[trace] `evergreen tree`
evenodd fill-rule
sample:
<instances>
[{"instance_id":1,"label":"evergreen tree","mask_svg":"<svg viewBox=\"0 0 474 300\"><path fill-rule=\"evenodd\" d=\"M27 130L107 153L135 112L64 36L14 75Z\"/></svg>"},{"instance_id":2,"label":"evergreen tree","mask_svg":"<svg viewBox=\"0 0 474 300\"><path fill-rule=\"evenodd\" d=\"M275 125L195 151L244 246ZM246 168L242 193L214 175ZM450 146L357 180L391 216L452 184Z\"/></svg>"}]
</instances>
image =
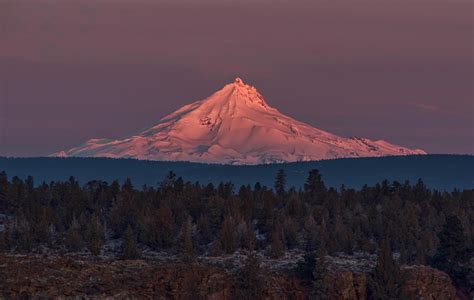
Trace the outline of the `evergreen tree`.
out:
<instances>
[{"instance_id":1,"label":"evergreen tree","mask_svg":"<svg viewBox=\"0 0 474 300\"><path fill-rule=\"evenodd\" d=\"M0 233L0 252L4 251L5 252L10 250L14 245L12 238L12 231L9 223L6 223L3 232Z\"/></svg>"},{"instance_id":2,"label":"evergreen tree","mask_svg":"<svg viewBox=\"0 0 474 300\"><path fill-rule=\"evenodd\" d=\"M139 259L141 256L140 250L139 250L137 245L136 238L131 227L132 226L128 226L124 233L122 244L122 259L127 260L132 260Z\"/></svg>"},{"instance_id":3,"label":"evergreen tree","mask_svg":"<svg viewBox=\"0 0 474 300\"><path fill-rule=\"evenodd\" d=\"M446 218L446 222L438 236L439 240L439 244L435 260L441 263L461 263L467 260L467 253L466 238L464 235L464 230L461 222L458 217L454 216L450 216Z\"/></svg>"},{"instance_id":4,"label":"evergreen tree","mask_svg":"<svg viewBox=\"0 0 474 300\"><path fill-rule=\"evenodd\" d=\"M169 248L173 245L174 235L174 225L173 214L171 210L167 204L161 204L158 213L158 222L157 227L152 230L156 230L158 234L158 240L159 246L165 248Z\"/></svg>"},{"instance_id":5,"label":"evergreen tree","mask_svg":"<svg viewBox=\"0 0 474 300\"><path fill-rule=\"evenodd\" d=\"M9 241L7 235L7 233L8 232L4 231L0 233L0 252L5 252L9 250L10 249L9 245Z\"/></svg>"},{"instance_id":6,"label":"evergreen tree","mask_svg":"<svg viewBox=\"0 0 474 300\"><path fill-rule=\"evenodd\" d=\"M427 250L425 246L420 242L416 242L416 263L420 265L425 265L426 263L426 252Z\"/></svg>"},{"instance_id":7,"label":"evergreen tree","mask_svg":"<svg viewBox=\"0 0 474 300\"><path fill-rule=\"evenodd\" d=\"M446 222L438 236L439 240L439 245L432 262L433 266L446 272L451 278L457 286L470 286L469 280L468 278L470 270L465 264L469 259L469 252L464 234L464 230L461 222L458 217L453 215L446 218Z\"/></svg>"},{"instance_id":8,"label":"evergreen tree","mask_svg":"<svg viewBox=\"0 0 474 300\"><path fill-rule=\"evenodd\" d=\"M286 218L283 224L284 228L284 238L286 245L289 249L291 249L297 246L298 242L298 229L296 224L294 220L290 217Z\"/></svg>"},{"instance_id":9,"label":"evergreen tree","mask_svg":"<svg viewBox=\"0 0 474 300\"><path fill-rule=\"evenodd\" d=\"M286 181L286 175L283 169L280 169L277 174L275 180L274 187L276 194L280 197L284 197L286 193L285 187Z\"/></svg>"},{"instance_id":10,"label":"evergreen tree","mask_svg":"<svg viewBox=\"0 0 474 300\"><path fill-rule=\"evenodd\" d=\"M314 251L306 251L302 261L299 261L295 270L296 275L300 278L311 282L315 279L314 276L315 275L313 271L314 271L316 263L316 256Z\"/></svg>"},{"instance_id":11,"label":"evergreen tree","mask_svg":"<svg viewBox=\"0 0 474 300\"><path fill-rule=\"evenodd\" d=\"M275 259L281 258L285 254L285 250L284 245L282 241L282 236L281 229L277 228L273 231L272 235L272 239L270 252L270 256Z\"/></svg>"},{"instance_id":12,"label":"evergreen tree","mask_svg":"<svg viewBox=\"0 0 474 300\"><path fill-rule=\"evenodd\" d=\"M316 222L313 217L312 214L310 214L304 224L304 230L305 250L308 251L314 251L316 250L318 241L317 240L317 226Z\"/></svg>"},{"instance_id":13,"label":"evergreen tree","mask_svg":"<svg viewBox=\"0 0 474 300\"><path fill-rule=\"evenodd\" d=\"M316 257L314 267L312 271L313 275L313 285L311 293L311 299L327 299L328 295L328 285L326 281L327 270L326 255L325 251L322 247L316 251Z\"/></svg>"},{"instance_id":14,"label":"evergreen tree","mask_svg":"<svg viewBox=\"0 0 474 300\"><path fill-rule=\"evenodd\" d=\"M314 169L309 172L310 173L304 186L304 190L307 201L312 204L316 204L320 205L324 203L325 197L327 190L325 185L318 170Z\"/></svg>"},{"instance_id":15,"label":"evergreen tree","mask_svg":"<svg viewBox=\"0 0 474 300\"><path fill-rule=\"evenodd\" d=\"M402 278L399 267L393 258L392 252L388 242L384 241L379 251L375 269L370 279L369 283L370 299L398 299L401 295Z\"/></svg>"},{"instance_id":16,"label":"evergreen tree","mask_svg":"<svg viewBox=\"0 0 474 300\"><path fill-rule=\"evenodd\" d=\"M220 242L222 246L223 251L227 254L232 254L237 250L238 244L238 238L236 229L236 225L234 220L231 216L227 216L224 220L220 234Z\"/></svg>"},{"instance_id":17,"label":"evergreen tree","mask_svg":"<svg viewBox=\"0 0 474 300\"><path fill-rule=\"evenodd\" d=\"M211 242L213 235L212 237L212 232L210 223L207 217L206 216L202 216L198 221L197 225L198 229L198 240L200 244L205 244L205 245Z\"/></svg>"},{"instance_id":18,"label":"evergreen tree","mask_svg":"<svg viewBox=\"0 0 474 300\"><path fill-rule=\"evenodd\" d=\"M33 247L33 239L30 231L28 230L20 232L19 240L18 242L19 250L26 253L31 251Z\"/></svg>"},{"instance_id":19,"label":"evergreen tree","mask_svg":"<svg viewBox=\"0 0 474 300\"><path fill-rule=\"evenodd\" d=\"M240 294L238 298L241 299L247 299L251 300L260 298L261 289L262 285L262 280L261 275L262 271L260 267L260 261L254 252L247 256L244 265L239 274L238 280L239 286L239 290Z\"/></svg>"},{"instance_id":20,"label":"evergreen tree","mask_svg":"<svg viewBox=\"0 0 474 300\"><path fill-rule=\"evenodd\" d=\"M402 243L400 247L400 249L399 264L402 265L407 264L409 259L408 256L408 251L407 247L405 243Z\"/></svg>"},{"instance_id":21,"label":"evergreen tree","mask_svg":"<svg viewBox=\"0 0 474 300\"><path fill-rule=\"evenodd\" d=\"M185 262L190 262L194 259L195 255L195 252L191 229L192 224L190 219L187 220L187 221L183 223L181 230L181 253L182 257Z\"/></svg>"},{"instance_id":22,"label":"evergreen tree","mask_svg":"<svg viewBox=\"0 0 474 300\"><path fill-rule=\"evenodd\" d=\"M6 211L8 205L7 204L7 196L9 188L9 183L7 175L3 170L1 173L0 171L0 211Z\"/></svg>"},{"instance_id":23,"label":"evergreen tree","mask_svg":"<svg viewBox=\"0 0 474 300\"><path fill-rule=\"evenodd\" d=\"M83 245L83 242L82 237L78 229L77 229L72 226L71 225L67 232L65 239L65 245L68 251L72 252L76 252L81 250Z\"/></svg>"},{"instance_id":24,"label":"evergreen tree","mask_svg":"<svg viewBox=\"0 0 474 300\"><path fill-rule=\"evenodd\" d=\"M302 279L307 281L311 286L310 299L327 299L328 291L328 284L326 279L327 273L327 269L326 254L325 249L321 248L316 251L306 251L304 257L302 261L298 262L297 266L295 270L297 276Z\"/></svg>"},{"instance_id":25,"label":"evergreen tree","mask_svg":"<svg viewBox=\"0 0 474 300\"><path fill-rule=\"evenodd\" d=\"M256 248L256 238L254 229L251 223L250 222L246 224L246 225L242 243L244 249L251 251L255 250Z\"/></svg>"},{"instance_id":26,"label":"evergreen tree","mask_svg":"<svg viewBox=\"0 0 474 300\"><path fill-rule=\"evenodd\" d=\"M103 244L103 232L100 224L98 218L94 218L89 224L87 232L87 236L86 241L88 250L95 256L99 255L101 253L101 249Z\"/></svg>"}]
</instances>

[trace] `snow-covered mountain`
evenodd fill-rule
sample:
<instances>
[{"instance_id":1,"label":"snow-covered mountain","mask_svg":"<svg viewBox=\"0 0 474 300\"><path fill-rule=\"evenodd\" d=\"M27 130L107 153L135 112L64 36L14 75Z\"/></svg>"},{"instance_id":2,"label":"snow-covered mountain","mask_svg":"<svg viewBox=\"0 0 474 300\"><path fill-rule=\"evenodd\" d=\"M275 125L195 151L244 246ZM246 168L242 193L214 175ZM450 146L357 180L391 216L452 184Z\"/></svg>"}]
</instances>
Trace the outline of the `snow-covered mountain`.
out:
<instances>
[{"instance_id":1,"label":"snow-covered mountain","mask_svg":"<svg viewBox=\"0 0 474 300\"><path fill-rule=\"evenodd\" d=\"M358 137L345 138L323 131L284 115L267 104L262 96L255 88L244 83L238 78L232 83L228 84L206 99L185 106L163 118L153 127L134 135L115 140L105 139L91 139L84 144L66 151L53 154L53 156L72 157L97 157L130 158L150 160L185 161L213 163L236 164L252 164L316 160L349 157L368 157L398 155L427 154L422 150L414 150L391 144L382 140L375 141Z\"/></svg>"}]
</instances>

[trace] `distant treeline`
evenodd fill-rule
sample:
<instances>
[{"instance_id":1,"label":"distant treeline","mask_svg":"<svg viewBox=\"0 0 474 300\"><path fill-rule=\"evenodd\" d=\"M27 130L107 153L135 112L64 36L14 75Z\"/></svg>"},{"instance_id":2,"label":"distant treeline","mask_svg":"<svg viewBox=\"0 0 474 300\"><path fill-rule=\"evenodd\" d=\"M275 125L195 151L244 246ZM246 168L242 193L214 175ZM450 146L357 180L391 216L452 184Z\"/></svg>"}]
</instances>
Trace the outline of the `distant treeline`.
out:
<instances>
[{"instance_id":1,"label":"distant treeline","mask_svg":"<svg viewBox=\"0 0 474 300\"><path fill-rule=\"evenodd\" d=\"M349 254L356 252L376 253L385 242L389 249L400 253L399 262L403 264L433 264L464 280L462 267L472 254L474 230L474 191L470 189L442 192L428 189L420 179L416 184L384 181L373 186L364 186L360 189L345 188L335 189L326 187L318 170L310 170L301 190L287 187L285 170L279 170L271 188L260 184L237 186L230 182L203 185L185 181L171 171L157 186L135 187L130 179L121 184L117 182L91 181L82 185L73 177L66 181L35 184L32 176L24 180L17 177L9 179L5 172L0 173L0 213L4 215L5 224L0 236L0 247L3 251L28 252L39 246L70 252L87 250L96 255L100 253L106 237L123 240L123 256L129 258L140 257L140 250L145 247L174 254L180 253L186 256L231 254L240 249L263 251L271 257L280 258L288 248L332 254L342 252Z\"/></svg>"},{"instance_id":2,"label":"distant treeline","mask_svg":"<svg viewBox=\"0 0 474 300\"><path fill-rule=\"evenodd\" d=\"M270 187L273 183L274 174L281 168L286 172L288 185L302 188L309 170L318 169L323 176L327 186L338 188L343 186L360 189L364 184L373 185L384 180L404 182L408 180L413 184L421 177L426 186L433 189L444 190L474 188L474 156L464 155L419 155L413 156L369 158L346 158L332 160L251 166L241 166L202 164L183 162L144 161L128 159L82 158L0 158L0 170L4 170L11 176L17 176L25 180L30 175L35 178L36 184L40 184L44 181L66 181L72 175L81 182L87 182L93 180L100 180L110 182L118 180L122 185L128 177L137 186L147 185L154 186L172 170L187 180L204 184L211 183L217 185L222 181L231 181L237 186L249 184L253 185L257 182Z\"/></svg>"}]
</instances>

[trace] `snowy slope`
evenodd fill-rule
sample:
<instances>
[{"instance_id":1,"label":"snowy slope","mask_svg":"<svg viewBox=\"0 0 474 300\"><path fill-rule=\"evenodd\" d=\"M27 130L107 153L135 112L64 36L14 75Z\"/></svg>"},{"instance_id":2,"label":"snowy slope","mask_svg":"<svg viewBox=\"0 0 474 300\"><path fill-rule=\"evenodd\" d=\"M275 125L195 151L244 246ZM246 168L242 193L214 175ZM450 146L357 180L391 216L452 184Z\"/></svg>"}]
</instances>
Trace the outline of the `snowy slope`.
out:
<instances>
[{"instance_id":1,"label":"snowy slope","mask_svg":"<svg viewBox=\"0 0 474 300\"><path fill-rule=\"evenodd\" d=\"M102 139L91 139L84 144L72 149L53 154L55 156L131 158L151 160L163 160L234 164L252 164L315 160L348 157L370 157L394 155L427 154L422 150L414 150L391 144L383 140L375 141L359 137L345 138L320 130L281 114L278 110L269 106L254 87L245 84L238 77L233 83L228 84L205 100L195 102L186 106L163 118L153 127L135 135L116 140Z\"/></svg>"}]
</instances>

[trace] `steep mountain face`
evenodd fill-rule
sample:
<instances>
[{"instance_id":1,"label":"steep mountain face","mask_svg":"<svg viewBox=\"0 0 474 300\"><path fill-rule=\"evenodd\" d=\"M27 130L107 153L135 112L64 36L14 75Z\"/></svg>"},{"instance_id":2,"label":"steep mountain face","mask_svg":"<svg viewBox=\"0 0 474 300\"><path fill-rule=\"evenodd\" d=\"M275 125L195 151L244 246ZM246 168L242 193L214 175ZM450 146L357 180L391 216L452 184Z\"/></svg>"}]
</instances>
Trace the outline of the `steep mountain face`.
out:
<instances>
[{"instance_id":1,"label":"steep mountain face","mask_svg":"<svg viewBox=\"0 0 474 300\"><path fill-rule=\"evenodd\" d=\"M360 137L344 138L315 128L284 115L276 109L269 106L255 88L244 83L238 78L232 83L228 84L208 98L185 106L160 120L158 124L135 135L116 140L102 139L91 139L84 144L72 149L53 154L55 156L130 158L152 160L182 161L233 164L252 164L316 160L349 157L370 157L396 155L427 154L422 150L414 150L391 144L382 140L374 141Z\"/></svg>"}]
</instances>

